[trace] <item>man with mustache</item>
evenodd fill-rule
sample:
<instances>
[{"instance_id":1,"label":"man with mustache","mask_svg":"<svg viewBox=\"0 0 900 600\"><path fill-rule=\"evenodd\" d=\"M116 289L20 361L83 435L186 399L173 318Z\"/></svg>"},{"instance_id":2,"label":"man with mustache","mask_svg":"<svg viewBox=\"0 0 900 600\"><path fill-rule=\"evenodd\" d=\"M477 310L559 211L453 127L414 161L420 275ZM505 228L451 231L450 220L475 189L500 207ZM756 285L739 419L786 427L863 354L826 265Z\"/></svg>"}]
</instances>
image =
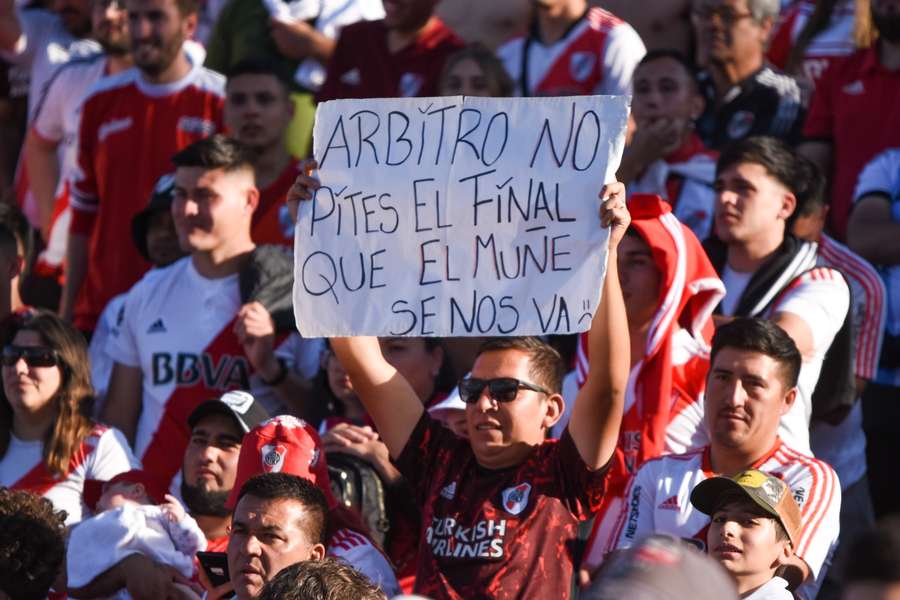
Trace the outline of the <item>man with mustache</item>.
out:
<instances>
[{"instance_id":1,"label":"man with mustache","mask_svg":"<svg viewBox=\"0 0 900 600\"><path fill-rule=\"evenodd\" d=\"M130 242L130 220L143 206L158 178L171 170L170 156L190 144L222 129L223 77L198 65L183 49L184 42L192 36L196 26L197 0L127 0L128 23L134 67L99 82L89 91L82 108L77 151L78 173L71 186L72 221L66 256L67 273L60 311L65 318L72 318L81 331L91 332L103 307L114 296L124 292L136 282L150 265Z\"/></svg>"},{"instance_id":2,"label":"man with mustache","mask_svg":"<svg viewBox=\"0 0 900 600\"><path fill-rule=\"evenodd\" d=\"M805 112L801 91L795 80L766 64L764 53L780 7L779 0L694 0L692 14L696 43L696 63L705 70L700 74L701 89L707 101L707 108L698 122L698 132L706 145L717 149L752 135L767 135L794 140L799 138Z\"/></svg>"},{"instance_id":3,"label":"man with mustache","mask_svg":"<svg viewBox=\"0 0 900 600\"><path fill-rule=\"evenodd\" d=\"M871 0L870 13L878 38L871 47L862 49L844 58L834 61L818 82L809 116L803 130L804 143L797 149L816 162L823 174L829 174L831 192L829 220L830 231L840 240L845 240L855 184L864 166L884 150L900 145L900 111L894 110L900 89L900 0Z\"/></svg>"},{"instance_id":4,"label":"man with mustache","mask_svg":"<svg viewBox=\"0 0 900 600\"><path fill-rule=\"evenodd\" d=\"M710 519L691 505L690 494L697 484L717 474L730 477L748 469L756 469L776 476L789 486L801 510L801 532L784 576L800 598L814 598L827 566L827 560L838 537L840 500L840 487L836 474L827 464L793 448L778 437L778 423L796 401L801 354L792 339L772 321L759 319L737 319L719 328L713 339L703 419L711 437L709 445L693 452L657 458L646 463L639 469L626 492L626 508L620 517L610 550L629 547L653 532L678 535L703 547Z\"/></svg>"}]
</instances>

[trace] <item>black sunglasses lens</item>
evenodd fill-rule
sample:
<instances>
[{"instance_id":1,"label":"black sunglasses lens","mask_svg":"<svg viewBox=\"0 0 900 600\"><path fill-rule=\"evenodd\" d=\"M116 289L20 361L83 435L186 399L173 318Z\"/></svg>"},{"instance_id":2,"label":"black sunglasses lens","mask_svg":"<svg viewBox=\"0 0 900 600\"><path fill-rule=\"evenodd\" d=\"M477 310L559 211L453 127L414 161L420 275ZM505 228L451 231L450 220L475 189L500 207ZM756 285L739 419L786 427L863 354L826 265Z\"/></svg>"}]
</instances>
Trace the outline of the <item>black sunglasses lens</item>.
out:
<instances>
[{"instance_id":1,"label":"black sunglasses lens","mask_svg":"<svg viewBox=\"0 0 900 600\"><path fill-rule=\"evenodd\" d=\"M472 403L476 402L482 391L487 383L486 381L478 379L467 378L459 382L459 388L460 398L466 403Z\"/></svg>"},{"instance_id":2,"label":"black sunglasses lens","mask_svg":"<svg viewBox=\"0 0 900 600\"><path fill-rule=\"evenodd\" d=\"M14 366L20 358L24 358L27 365L34 367L48 367L56 365L56 357L52 350L46 348L34 347L24 347L8 346L3 349L2 362L4 366Z\"/></svg>"},{"instance_id":3,"label":"black sunglasses lens","mask_svg":"<svg viewBox=\"0 0 900 600\"><path fill-rule=\"evenodd\" d=\"M518 393L519 381L509 378L502 378L496 379L490 381L489 386L490 396L494 399L500 402L509 402L515 399Z\"/></svg>"}]
</instances>

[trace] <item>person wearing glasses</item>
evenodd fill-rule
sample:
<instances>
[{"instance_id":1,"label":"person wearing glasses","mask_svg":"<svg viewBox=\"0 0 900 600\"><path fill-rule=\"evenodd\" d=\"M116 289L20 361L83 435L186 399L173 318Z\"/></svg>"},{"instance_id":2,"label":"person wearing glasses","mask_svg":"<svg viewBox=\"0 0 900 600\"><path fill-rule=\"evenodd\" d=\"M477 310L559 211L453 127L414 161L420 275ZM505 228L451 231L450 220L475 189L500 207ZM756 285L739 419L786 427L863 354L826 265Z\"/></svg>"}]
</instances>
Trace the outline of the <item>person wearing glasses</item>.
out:
<instances>
[{"instance_id":1,"label":"person wearing glasses","mask_svg":"<svg viewBox=\"0 0 900 600\"><path fill-rule=\"evenodd\" d=\"M558 353L538 338L500 338L484 343L469 375L459 382L460 397L466 404L468 442L430 418L408 381L383 356L376 337L333 338L332 345L384 441L396 466L410 483L423 516L414 593L432 597L465 597L569 598L573 572L573 548L579 522L593 516L604 496L606 471L617 442L628 371L628 354L612 350L629 347L629 336L616 263L616 251L630 220L625 204L625 186L617 182L603 188L602 225L611 226L608 263L602 298L590 332L592 368L575 404L570 423L559 440L546 440L547 433L564 412L564 402L560 392L563 365ZM312 180L300 176L294 190L295 197L306 198Z\"/></svg>"},{"instance_id":2,"label":"person wearing glasses","mask_svg":"<svg viewBox=\"0 0 900 600\"><path fill-rule=\"evenodd\" d=\"M0 401L0 486L30 491L44 496L52 502L55 508L66 512L66 524L70 526L82 520L84 504L82 498L85 479L107 480L139 466L124 437L118 430L95 423L88 417L93 399L86 344L80 333L51 313L41 312L26 318L1 353L3 392Z\"/></svg>"},{"instance_id":3,"label":"person wearing glasses","mask_svg":"<svg viewBox=\"0 0 900 600\"><path fill-rule=\"evenodd\" d=\"M703 70L699 76L701 90L707 101L706 109L697 123L698 134L708 147L720 149L732 142L754 135L767 135L784 139L791 143L799 141L806 112L805 99L796 80L766 64L765 51L780 8L780 0L694 0L692 16L696 42L696 62Z\"/></svg>"}]
</instances>

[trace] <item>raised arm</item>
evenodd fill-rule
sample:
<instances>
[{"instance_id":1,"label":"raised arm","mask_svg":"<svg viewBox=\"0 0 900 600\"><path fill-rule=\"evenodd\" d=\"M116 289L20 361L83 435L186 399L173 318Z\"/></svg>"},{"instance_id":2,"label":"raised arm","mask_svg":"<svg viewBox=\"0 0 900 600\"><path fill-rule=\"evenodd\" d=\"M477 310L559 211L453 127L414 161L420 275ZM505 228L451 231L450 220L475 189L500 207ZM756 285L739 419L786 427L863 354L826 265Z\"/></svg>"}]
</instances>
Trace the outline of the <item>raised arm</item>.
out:
<instances>
[{"instance_id":1,"label":"raised arm","mask_svg":"<svg viewBox=\"0 0 900 600\"><path fill-rule=\"evenodd\" d=\"M626 315L617 270L617 247L630 223L630 217L625 206L625 188L619 182L604 186L601 196L604 200L601 215L603 226L611 226L606 276L600 304L595 314L589 335L590 367L586 383L580 390L574 405L568 428L581 457L590 468L597 469L605 465L611 457L617 444L630 365L630 343Z\"/></svg>"},{"instance_id":2,"label":"raised arm","mask_svg":"<svg viewBox=\"0 0 900 600\"><path fill-rule=\"evenodd\" d=\"M378 432L393 458L398 458L424 410L423 406L418 396L407 380L383 357L377 337L354 337L350 338L332 338L331 344L336 356L348 374L355 390L377 427Z\"/></svg>"}]
</instances>

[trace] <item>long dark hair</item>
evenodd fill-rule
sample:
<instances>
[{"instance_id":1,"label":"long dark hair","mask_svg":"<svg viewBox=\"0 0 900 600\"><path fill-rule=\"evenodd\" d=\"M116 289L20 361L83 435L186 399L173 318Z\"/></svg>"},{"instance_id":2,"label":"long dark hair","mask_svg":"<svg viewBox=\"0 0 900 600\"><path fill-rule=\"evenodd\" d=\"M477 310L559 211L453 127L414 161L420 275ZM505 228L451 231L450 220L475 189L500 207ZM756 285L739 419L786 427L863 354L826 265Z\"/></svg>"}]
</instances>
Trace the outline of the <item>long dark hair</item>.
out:
<instances>
[{"instance_id":1,"label":"long dark hair","mask_svg":"<svg viewBox=\"0 0 900 600\"><path fill-rule=\"evenodd\" d=\"M95 425L88 415L93 399L93 390L90 377L90 369L86 343L81 333L52 313L42 311L25 317L14 331L32 331L38 334L45 345L55 350L59 359L58 367L61 373L60 387L51 401L55 403L57 413L54 424L46 431L43 446L43 460L48 470L56 477L64 476L73 455ZM4 392L0 401L0 460L4 456L9 446L12 426L12 409Z\"/></svg>"}]
</instances>

